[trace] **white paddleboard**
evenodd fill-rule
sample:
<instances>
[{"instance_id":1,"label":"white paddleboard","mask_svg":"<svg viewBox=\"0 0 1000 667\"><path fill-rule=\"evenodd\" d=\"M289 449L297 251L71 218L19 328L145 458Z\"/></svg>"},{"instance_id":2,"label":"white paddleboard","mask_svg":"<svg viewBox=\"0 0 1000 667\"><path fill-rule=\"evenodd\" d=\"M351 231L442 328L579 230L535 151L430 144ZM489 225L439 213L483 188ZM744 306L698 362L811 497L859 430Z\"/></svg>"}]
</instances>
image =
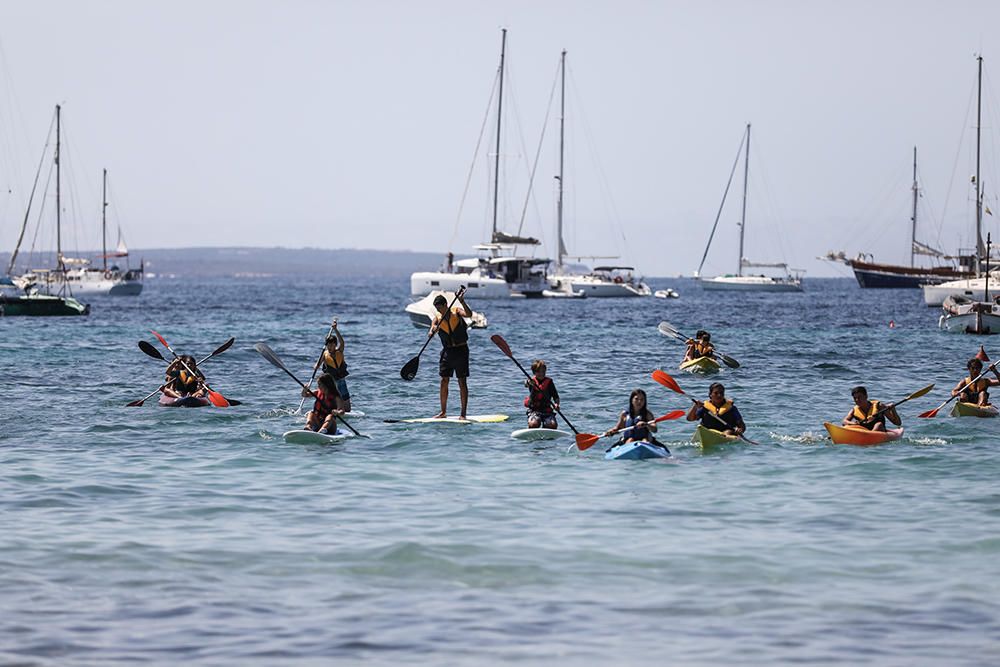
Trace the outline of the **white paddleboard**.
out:
<instances>
[{"instance_id":1,"label":"white paddleboard","mask_svg":"<svg viewBox=\"0 0 1000 667\"><path fill-rule=\"evenodd\" d=\"M358 410L352 410L346 413L342 416L356 418L365 417L366 413L362 411Z\"/></svg>"},{"instance_id":2,"label":"white paddleboard","mask_svg":"<svg viewBox=\"0 0 1000 667\"><path fill-rule=\"evenodd\" d=\"M295 444L326 444L339 442L347 438L347 434L341 433L333 435L307 430L292 430L283 434L283 438L286 443Z\"/></svg>"},{"instance_id":3,"label":"white paddleboard","mask_svg":"<svg viewBox=\"0 0 1000 667\"><path fill-rule=\"evenodd\" d=\"M526 428L516 430L511 433L511 438L523 441L530 441L551 440L566 437L571 437L575 434L569 432L557 429L541 428Z\"/></svg>"},{"instance_id":4,"label":"white paddleboard","mask_svg":"<svg viewBox=\"0 0 1000 667\"><path fill-rule=\"evenodd\" d=\"M420 418L397 420L404 423L421 424L463 424L486 423L497 423L507 421L510 416L503 414L491 414L489 415L469 415L464 419L457 417L435 418Z\"/></svg>"}]
</instances>

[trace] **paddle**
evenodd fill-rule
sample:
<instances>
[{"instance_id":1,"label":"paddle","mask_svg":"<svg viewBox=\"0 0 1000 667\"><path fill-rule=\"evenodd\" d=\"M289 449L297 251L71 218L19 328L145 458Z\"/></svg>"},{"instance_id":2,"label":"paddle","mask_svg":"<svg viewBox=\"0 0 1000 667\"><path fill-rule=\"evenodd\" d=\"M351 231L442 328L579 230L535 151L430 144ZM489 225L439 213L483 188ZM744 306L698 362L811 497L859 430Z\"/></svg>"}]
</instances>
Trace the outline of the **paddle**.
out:
<instances>
[{"instance_id":1,"label":"paddle","mask_svg":"<svg viewBox=\"0 0 1000 667\"><path fill-rule=\"evenodd\" d=\"M314 397L318 399L318 395L307 387L289 370L273 350L263 343L257 343L252 347L260 354L271 363L282 370L287 374ZM339 415L335 415L345 426L357 436L362 437L370 437L360 433Z\"/></svg>"},{"instance_id":2,"label":"paddle","mask_svg":"<svg viewBox=\"0 0 1000 667\"><path fill-rule=\"evenodd\" d=\"M316 362L312 374L308 383L307 384L307 389L311 387L311 383L314 379L321 364L326 350L326 344L324 341L324 348ZM333 333L337 322L337 318L333 317L330 328L326 338L329 338ZM297 413L301 413L306 396L303 396L300 403Z\"/></svg>"},{"instance_id":3,"label":"paddle","mask_svg":"<svg viewBox=\"0 0 1000 667\"><path fill-rule=\"evenodd\" d=\"M661 334L675 338L686 343L690 338L682 334L668 322L664 321L657 326ZM740 367L740 363L732 357L722 353L717 350L714 352L719 355L723 362L729 367L735 369Z\"/></svg>"},{"instance_id":4,"label":"paddle","mask_svg":"<svg viewBox=\"0 0 1000 667\"><path fill-rule=\"evenodd\" d=\"M892 404L888 407L883 408L879 410L871 417L860 422L859 423L863 425L872 422L878 417L901 404L909 400L923 396L933 389L934 384L931 384L919 390Z\"/></svg>"},{"instance_id":5,"label":"paddle","mask_svg":"<svg viewBox=\"0 0 1000 667\"><path fill-rule=\"evenodd\" d=\"M418 370L420 357L433 337L435 331L433 326L426 340L417 355L406 363L400 370L400 375L403 380L409 381L413 380ZM449 306L447 312L450 313L455 303L466 291L464 284L456 293Z\"/></svg>"},{"instance_id":6,"label":"paddle","mask_svg":"<svg viewBox=\"0 0 1000 667\"><path fill-rule=\"evenodd\" d=\"M682 390L675 380L668 374L661 370L654 370L652 374L653 380L675 392L687 397L696 403L701 401L699 401ZM710 412L706 411L706 413L713 417L716 421L727 429L731 427L721 417ZM752 445L759 444L749 439L740 433L737 437Z\"/></svg>"},{"instance_id":7,"label":"paddle","mask_svg":"<svg viewBox=\"0 0 1000 667\"><path fill-rule=\"evenodd\" d=\"M584 433L577 437L577 448L582 451L588 449L596 443L601 437L609 437L614 434L609 433L603 435ZM675 410L654 419L652 423L658 423L662 421L676 419L684 416L687 412L683 410ZM633 430L636 426L630 426L617 433L624 433L628 431Z\"/></svg>"},{"instance_id":8,"label":"paddle","mask_svg":"<svg viewBox=\"0 0 1000 667\"><path fill-rule=\"evenodd\" d=\"M985 369L975 378L973 380L962 387L957 394L951 397L936 408L918 415L919 418L934 418L941 409L957 398L967 389L989 372L996 369L997 365L1000 364L1000 358Z\"/></svg>"},{"instance_id":9,"label":"paddle","mask_svg":"<svg viewBox=\"0 0 1000 667\"><path fill-rule=\"evenodd\" d=\"M139 348L148 355L161 360L167 362L160 352L145 340L139 342ZM231 338L210 354L196 363L200 365L211 358L220 354L230 348L235 341L235 338ZM128 403L125 407L141 407L145 401L161 391L166 387L165 383L145 397L141 399ZM238 405L241 403L235 400L229 400L230 405Z\"/></svg>"},{"instance_id":10,"label":"paddle","mask_svg":"<svg viewBox=\"0 0 1000 667\"><path fill-rule=\"evenodd\" d=\"M202 378L202 383L208 392L208 396L211 403L217 407L229 407L230 403L223 395L214 391ZM174 358L180 361L182 366L193 376L197 375L176 353L162 336L154 330L150 330L153 333L168 351L170 351Z\"/></svg>"},{"instance_id":11,"label":"paddle","mask_svg":"<svg viewBox=\"0 0 1000 667\"><path fill-rule=\"evenodd\" d=\"M498 334L491 336L491 340L506 356L512 360L521 371L530 381L535 382L535 380L514 357L508 343ZM553 405L553 407L559 415L574 432L577 444L579 446L583 438L590 434L581 434L563 414L560 410ZM593 444L593 441L586 447L579 447L585 449Z\"/></svg>"}]
</instances>

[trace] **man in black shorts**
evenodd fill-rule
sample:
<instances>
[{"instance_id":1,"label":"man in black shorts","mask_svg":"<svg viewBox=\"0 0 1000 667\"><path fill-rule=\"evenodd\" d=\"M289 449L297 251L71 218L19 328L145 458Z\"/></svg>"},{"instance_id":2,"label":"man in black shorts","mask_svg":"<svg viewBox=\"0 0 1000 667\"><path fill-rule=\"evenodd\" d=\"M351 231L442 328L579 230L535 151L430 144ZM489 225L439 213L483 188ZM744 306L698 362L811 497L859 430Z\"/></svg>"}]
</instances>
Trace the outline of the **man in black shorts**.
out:
<instances>
[{"instance_id":1,"label":"man in black shorts","mask_svg":"<svg viewBox=\"0 0 1000 667\"><path fill-rule=\"evenodd\" d=\"M461 419L466 418L468 399L467 379L469 372L468 328L464 318L471 317L472 311L464 301L464 287L457 292L457 300L460 305L449 312L448 299L441 294L436 297L433 304L438 312L433 319L429 335L438 334L443 344L439 365L440 385L440 413L435 417L442 418L447 417L447 407L450 379L453 374L457 377L461 399Z\"/></svg>"}]
</instances>

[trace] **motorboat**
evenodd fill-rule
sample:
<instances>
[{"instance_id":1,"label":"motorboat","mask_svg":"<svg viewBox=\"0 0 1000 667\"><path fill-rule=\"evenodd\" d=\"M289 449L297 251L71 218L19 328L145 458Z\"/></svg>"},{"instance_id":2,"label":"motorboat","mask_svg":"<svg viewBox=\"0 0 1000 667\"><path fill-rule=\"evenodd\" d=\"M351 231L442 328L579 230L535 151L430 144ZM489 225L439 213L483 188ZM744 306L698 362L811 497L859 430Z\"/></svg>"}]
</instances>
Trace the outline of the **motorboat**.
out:
<instances>
[{"instance_id":1,"label":"motorboat","mask_svg":"<svg viewBox=\"0 0 1000 667\"><path fill-rule=\"evenodd\" d=\"M437 296L444 296L450 304L455 300L455 291L434 290L430 293L417 301L406 305L405 310L414 326L420 328L429 328L434 317L438 312L433 303ZM463 318L469 328L485 329L488 325L488 320L482 312L473 311L472 316Z\"/></svg>"},{"instance_id":2,"label":"motorboat","mask_svg":"<svg viewBox=\"0 0 1000 667\"><path fill-rule=\"evenodd\" d=\"M652 296L652 289L634 274L635 268L628 266L599 266L593 268L589 273L581 275L568 275L558 276L558 280L569 281L574 290L581 291L589 297L603 298L608 297L629 297Z\"/></svg>"},{"instance_id":3,"label":"motorboat","mask_svg":"<svg viewBox=\"0 0 1000 667\"><path fill-rule=\"evenodd\" d=\"M1000 304L996 301L975 301L962 296L951 295L946 298L942 307L943 312L939 319L939 327L950 332L963 333L979 335L993 335L1000 334Z\"/></svg>"},{"instance_id":4,"label":"motorboat","mask_svg":"<svg viewBox=\"0 0 1000 667\"><path fill-rule=\"evenodd\" d=\"M680 295L672 288L665 289L657 290L654 293L654 297L659 298L679 298Z\"/></svg>"}]
</instances>

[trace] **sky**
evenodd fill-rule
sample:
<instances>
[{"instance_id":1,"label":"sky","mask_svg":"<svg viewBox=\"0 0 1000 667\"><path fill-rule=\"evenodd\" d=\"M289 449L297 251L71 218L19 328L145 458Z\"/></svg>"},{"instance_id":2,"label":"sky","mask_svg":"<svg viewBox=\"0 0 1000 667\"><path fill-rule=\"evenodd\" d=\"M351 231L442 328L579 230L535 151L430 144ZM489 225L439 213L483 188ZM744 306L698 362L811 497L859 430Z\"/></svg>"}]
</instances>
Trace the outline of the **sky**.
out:
<instances>
[{"instance_id":1,"label":"sky","mask_svg":"<svg viewBox=\"0 0 1000 667\"><path fill-rule=\"evenodd\" d=\"M988 36L1000 22L1000 3L989 1L640 1L263 1L0 0L0 251L13 247L57 103L63 105L65 210L75 212L63 233L69 248L99 248L100 172L108 168L113 217L132 249L201 246L258 246L383 249L465 254L489 237L492 219L489 163L494 153L495 87L502 27L508 30L502 137L499 228L507 233L522 230L545 241L535 254L554 255L558 109L550 107L561 49L567 49L565 237L571 255L614 256L648 276L691 275L698 267L747 123L752 123L745 255L755 261L785 261L812 276L846 276L848 268L815 259L830 250L873 253L877 261L909 263L912 151L917 145L921 186L918 239L951 252L974 243L970 175L974 170L976 54L984 55L983 172L987 206L996 199L990 185L998 182L996 89L1000 50ZM743 168L740 164L703 271L704 276L736 269ZM48 224L27 236L37 247L51 237ZM537 165L530 199L525 199L532 163ZM988 215L986 230L1000 238L995 220Z\"/></svg>"}]
</instances>

